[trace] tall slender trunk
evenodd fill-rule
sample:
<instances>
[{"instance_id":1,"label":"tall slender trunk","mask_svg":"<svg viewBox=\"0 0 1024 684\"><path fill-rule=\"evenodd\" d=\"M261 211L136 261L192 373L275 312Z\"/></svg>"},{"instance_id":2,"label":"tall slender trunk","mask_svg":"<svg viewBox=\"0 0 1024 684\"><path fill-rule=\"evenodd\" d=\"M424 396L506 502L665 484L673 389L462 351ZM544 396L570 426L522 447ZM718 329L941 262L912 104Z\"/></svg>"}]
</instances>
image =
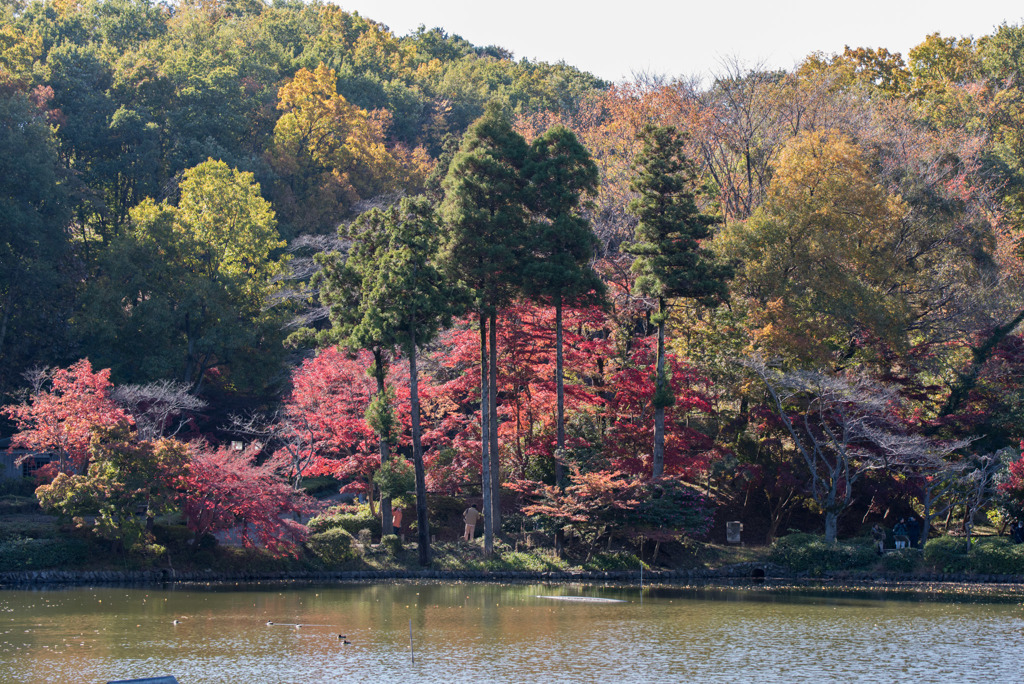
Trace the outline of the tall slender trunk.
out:
<instances>
[{"instance_id":1,"label":"tall slender trunk","mask_svg":"<svg viewBox=\"0 0 1024 684\"><path fill-rule=\"evenodd\" d=\"M664 468L664 441L665 419L665 408L659 401L655 408L654 438L652 460L652 479L656 479L662 476ZM659 399L664 393L665 374L664 370L665 362L665 324L664 317L665 305L664 298L659 298L658 346L657 351L656 382L655 397Z\"/></svg>"},{"instance_id":2,"label":"tall slender trunk","mask_svg":"<svg viewBox=\"0 0 1024 684\"><path fill-rule=\"evenodd\" d=\"M838 514L833 510L829 510L827 509L825 513L825 528L824 541L829 544L835 543L837 535L837 526Z\"/></svg>"},{"instance_id":3,"label":"tall slender trunk","mask_svg":"<svg viewBox=\"0 0 1024 684\"><path fill-rule=\"evenodd\" d=\"M391 499L382 492L381 497L380 510L382 525L382 536L392 533L392 520ZM375 359L374 374L376 380L378 396L383 397L385 390L383 350L374 350L373 354ZM389 446L386 435L380 434L379 439L380 464L383 468L389 460Z\"/></svg>"},{"instance_id":4,"label":"tall slender trunk","mask_svg":"<svg viewBox=\"0 0 1024 684\"><path fill-rule=\"evenodd\" d=\"M491 313L490 320L489 338L490 342L489 381L490 422L489 427L490 434L491 482L492 487L490 516L492 520L492 529L495 534L500 533L501 518L500 503L500 461L498 445L497 388L497 362L496 311Z\"/></svg>"},{"instance_id":5,"label":"tall slender trunk","mask_svg":"<svg viewBox=\"0 0 1024 684\"><path fill-rule=\"evenodd\" d=\"M484 552L489 555L493 550L493 520L490 512L492 492L489 430L489 389L487 343L487 317L482 311L479 316L480 332L480 349L481 419L481 471L484 523Z\"/></svg>"},{"instance_id":6,"label":"tall slender trunk","mask_svg":"<svg viewBox=\"0 0 1024 684\"><path fill-rule=\"evenodd\" d=\"M409 336L410 343L408 352L410 375L410 399L413 457L415 472L417 525L419 556L419 564L427 567L431 561L430 536L424 466L421 445L420 420L420 408L418 390L418 380L417 359L415 335L415 325L410 325Z\"/></svg>"},{"instance_id":7,"label":"tall slender trunk","mask_svg":"<svg viewBox=\"0 0 1024 684\"><path fill-rule=\"evenodd\" d=\"M564 423L564 381L563 358L563 302L562 297L558 297L556 304L556 392L557 403L556 431L555 474L556 487L563 489L565 484L564 457L565 428ZM564 552L564 531L560 525L555 531L555 550L558 557L562 559Z\"/></svg>"},{"instance_id":8,"label":"tall slender trunk","mask_svg":"<svg viewBox=\"0 0 1024 684\"><path fill-rule=\"evenodd\" d=\"M555 322L556 328L556 399L557 409L556 424L555 481L558 488L564 487L564 466L563 462L565 439L564 408L563 335L563 303L562 298L558 297L555 308L556 318Z\"/></svg>"}]
</instances>

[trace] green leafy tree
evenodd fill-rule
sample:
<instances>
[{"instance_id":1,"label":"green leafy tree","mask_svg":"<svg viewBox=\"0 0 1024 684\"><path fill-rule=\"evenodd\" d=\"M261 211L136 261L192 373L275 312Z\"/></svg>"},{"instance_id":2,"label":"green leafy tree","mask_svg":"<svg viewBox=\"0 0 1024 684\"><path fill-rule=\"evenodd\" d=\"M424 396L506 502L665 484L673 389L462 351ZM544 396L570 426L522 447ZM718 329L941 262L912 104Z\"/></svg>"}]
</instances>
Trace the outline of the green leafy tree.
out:
<instances>
[{"instance_id":1,"label":"green leafy tree","mask_svg":"<svg viewBox=\"0 0 1024 684\"><path fill-rule=\"evenodd\" d=\"M53 482L38 488L36 493L42 508L67 518L97 514L93 530L103 538L120 543L127 550L138 550L153 540L152 530L154 517L176 510L178 490L186 473L188 454L186 446L180 442L166 439L153 442L139 441L125 423L112 428L97 428L92 436L90 464L86 475L59 474ZM139 517L138 510L144 510L144 517Z\"/></svg>"},{"instance_id":2,"label":"green leafy tree","mask_svg":"<svg viewBox=\"0 0 1024 684\"><path fill-rule=\"evenodd\" d=\"M654 402L655 424L652 463L652 478L661 478L664 466L664 428L665 408L674 403L665 368L665 328L671 298L688 298L711 307L727 298L726 282L731 273L728 268L716 262L712 253L701 246L701 241L709 237L716 218L699 212L695 195L696 174L693 165L685 156L683 146L684 139L674 127L646 125L639 134L644 145L633 164L635 175L630 187L638 196L630 202L628 209L638 220L634 241L623 249L636 257L632 267L638 292L657 300L658 309L652 318L658 327L658 345Z\"/></svg>"},{"instance_id":3,"label":"green leafy tree","mask_svg":"<svg viewBox=\"0 0 1024 684\"><path fill-rule=\"evenodd\" d=\"M0 82L0 392L13 387L22 372L31 365L45 363L54 357L63 337L60 332L73 286L64 280L60 268L69 252L66 231L71 217L67 209L66 186L60 170L50 129L38 108L22 93L9 90Z\"/></svg>"},{"instance_id":4,"label":"green leafy tree","mask_svg":"<svg viewBox=\"0 0 1024 684\"><path fill-rule=\"evenodd\" d=\"M120 378L140 382L175 376L199 392L207 371L216 367L230 373L231 381L239 386L258 385L270 376L280 348L279 314L269 305L285 261L279 254L285 243L278 238L274 213L250 174L232 170L223 162L210 160L184 173L178 206L146 200L132 211L132 228L123 236L115 240L100 262L100 273L87 292L80 323L82 335L95 357L111 364Z\"/></svg>"}]
</instances>

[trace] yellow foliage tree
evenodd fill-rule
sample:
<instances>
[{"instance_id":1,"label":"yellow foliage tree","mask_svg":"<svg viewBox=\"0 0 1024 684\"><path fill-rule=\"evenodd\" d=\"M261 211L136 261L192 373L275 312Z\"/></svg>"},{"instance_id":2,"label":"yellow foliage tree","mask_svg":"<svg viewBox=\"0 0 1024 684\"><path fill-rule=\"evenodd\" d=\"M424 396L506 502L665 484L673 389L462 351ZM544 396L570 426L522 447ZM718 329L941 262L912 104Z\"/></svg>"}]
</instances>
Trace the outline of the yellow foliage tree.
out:
<instances>
[{"instance_id":1,"label":"yellow foliage tree","mask_svg":"<svg viewBox=\"0 0 1024 684\"><path fill-rule=\"evenodd\" d=\"M717 247L739 264L736 286L748 303L755 346L801 359L820 361L835 353L847 354L856 337L872 336L899 344L911 303L899 290L913 287L913 269L902 250L908 206L875 180L866 153L848 137L827 130L798 135L782 151L767 201L746 222L733 224L716 239Z\"/></svg>"},{"instance_id":2,"label":"yellow foliage tree","mask_svg":"<svg viewBox=\"0 0 1024 684\"><path fill-rule=\"evenodd\" d=\"M428 169L422 158L412 153L402 153L401 161L385 146L385 133L391 122L390 113L385 111L369 112L350 103L337 90L336 72L321 63L315 70L301 69L290 82L280 88L278 108L284 112L275 126L272 154L273 167L285 180L287 187L278 189L277 205L295 230L318 231L334 226L342 213L358 200L396 191L421 182Z\"/></svg>"}]
</instances>

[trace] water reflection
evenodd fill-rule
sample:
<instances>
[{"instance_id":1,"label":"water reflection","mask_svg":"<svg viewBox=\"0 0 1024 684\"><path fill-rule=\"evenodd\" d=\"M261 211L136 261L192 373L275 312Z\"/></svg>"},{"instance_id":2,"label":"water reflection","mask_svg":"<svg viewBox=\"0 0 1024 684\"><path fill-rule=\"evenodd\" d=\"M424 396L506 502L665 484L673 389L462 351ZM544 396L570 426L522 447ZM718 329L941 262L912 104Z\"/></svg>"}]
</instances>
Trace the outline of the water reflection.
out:
<instances>
[{"instance_id":1,"label":"water reflection","mask_svg":"<svg viewBox=\"0 0 1024 684\"><path fill-rule=\"evenodd\" d=\"M720 589L648 590L641 605L637 588L520 585L402 584L305 587L272 586L157 589L98 588L51 591L8 591L0 593L0 682L104 682L110 679L172 674L183 684L223 682L331 682L386 677L412 682L575 681L625 682L842 681L1016 681L1024 621L1019 604L911 602ZM542 598L538 595L574 595L621 599L626 603L567 602ZM417 662L409 662L410 620Z\"/></svg>"}]
</instances>

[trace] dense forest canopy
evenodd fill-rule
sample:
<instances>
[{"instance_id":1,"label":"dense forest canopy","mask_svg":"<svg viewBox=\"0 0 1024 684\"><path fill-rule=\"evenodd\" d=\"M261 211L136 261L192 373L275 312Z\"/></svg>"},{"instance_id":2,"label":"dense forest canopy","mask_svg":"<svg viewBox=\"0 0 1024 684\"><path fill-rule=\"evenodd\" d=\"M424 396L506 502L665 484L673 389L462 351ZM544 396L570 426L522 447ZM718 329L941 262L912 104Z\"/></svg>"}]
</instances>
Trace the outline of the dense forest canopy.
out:
<instances>
[{"instance_id":1,"label":"dense forest canopy","mask_svg":"<svg viewBox=\"0 0 1024 684\"><path fill-rule=\"evenodd\" d=\"M929 35L905 56L880 48L848 48L841 54L813 54L789 71L763 71L732 62L706 78L647 76L613 86L568 65L536 62L432 28L401 37L369 18L317 1L0 0L0 389L8 406L5 433L28 430L32 406L57 391L38 381L25 400L25 371L89 359L117 385L171 381L214 402L279 407L267 450L297 487L305 469L374 489L376 469L395 451L416 461L419 489L466 492L482 483L488 506L509 486L546 517L576 522L587 495L621 502L666 495L623 485L630 477L674 477L724 498L754 495L776 525L799 502L834 518L858 501L871 511L914 498L923 483L958 474L969 454L1001 453L1024 438L1022 258L1024 254L1024 27L1007 25L978 38ZM411 319L398 292L424 286L423 272L434 278L417 300L434 319ZM229 452L206 451L204 464L239 467ZM853 419L864 430L852 442L830 439Z\"/></svg>"}]
</instances>

